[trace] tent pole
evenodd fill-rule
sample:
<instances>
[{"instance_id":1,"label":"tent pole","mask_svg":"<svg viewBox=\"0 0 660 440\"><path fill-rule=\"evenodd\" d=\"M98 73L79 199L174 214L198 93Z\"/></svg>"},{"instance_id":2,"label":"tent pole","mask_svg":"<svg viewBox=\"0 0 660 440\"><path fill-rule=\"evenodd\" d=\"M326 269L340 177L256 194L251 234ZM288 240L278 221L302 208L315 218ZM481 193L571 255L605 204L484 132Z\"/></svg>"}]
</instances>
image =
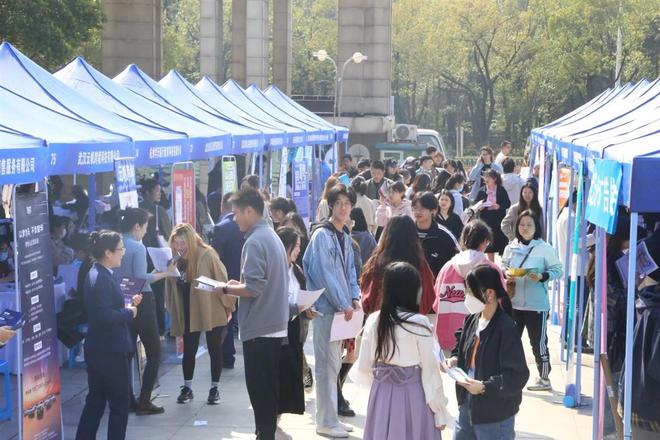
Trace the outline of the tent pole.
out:
<instances>
[{"instance_id":1,"label":"tent pole","mask_svg":"<svg viewBox=\"0 0 660 440\"><path fill-rule=\"evenodd\" d=\"M553 159L552 163L553 169L553 173L555 177L554 181L553 192L552 210L548 212L549 216L546 224L550 226L552 231L550 236L553 247L557 247L557 233L556 222L558 217L559 191L559 171L557 157L556 153L553 150ZM558 325L560 322L559 316L560 312L560 298L561 292L559 280L553 280L553 291L552 314L551 321L553 325Z\"/></svg>"},{"instance_id":2,"label":"tent pole","mask_svg":"<svg viewBox=\"0 0 660 440\"><path fill-rule=\"evenodd\" d=\"M95 173L91 173L89 176L89 183L88 198L89 202L88 211L88 228L90 232L96 231L96 204L95 206L96 198L96 188Z\"/></svg>"},{"instance_id":3,"label":"tent pole","mask_svg":"<svg viewBox=\"0 0 660 440\"><path fill-rule=\"evenodd\" d=\"M624 439L631 439L631 422L632 410L631 406L632 392L632 363L633 349L634 311L636 284L635 285L636 277L637 238L638 212L631 212L630 221L630 246L628 254L627 295L626 322L626 329L625 368L625 372L624 411L623 423L624 429Z\"/></svg>"},{"instance_id":4,"label":"tent pole","mask_svg":"<svg viewBox=\"0 0 660 440\"><path fill-rule=\"evenodd\" d=\"M601 327L602 323L601 314L601 306L603 289L603 285L602 281L605 270L603 254L604 252L604 229L598 226L596 227L595 272L594 295L594 374L592 416L592 439L595 440L602 438L602 421L600 412L602 396L600 364L601 342Z\"/></svg>"},{"instance_id":5,"label":"tent pole","mask_svg":"<svg viewBox=\"0 0 660 440\"><path fill-rule=\"evenodd\" d=\"M565 253L565 263L563 285L563 299L564 297L562 316L562 326L561 333L562 343L566 342L566 348L561 351L562 355L560 360L566 361L569 348L567 335L568 335L567 321L568 314L570 287L571 259L571 251L573 223L574 218L572 208L572 194L574 190L574 174L571 168L569 183L567 204L564 209L568 209L567 239Z\"/></svg>"},{"instance_id":6,"label":"tent pole","mask_svg":"<svg viewBox=\"0 0 660 440\"><path fill-rule=\"evenodd\" d=\"M263 156L264 152L260 153L258 158L259 168L259 174L258 172L259 178L259 186L262 188L264 186L263 177Z\"/></svg>"},{"instance_id":7,"label":"tent pole","mask_svg":"<svg viewBox=\"0 0 660 440\"><path fill-rule=\"evenodd\" d=\"M584 194L582 199L582 203L580 207L581 216L580 220L581 238L580 236L581 245L579 257L580 261L581 274L579 277L581 281L578 286L579 297L578 298L578 319L576 322L578 331L576 331L577 350L576 365L576 386L577 406L581 405L581 370L582 366L581 364L583 347L582 343L583 341L582 334L584 331L584 319L588 305L584 300L585 295L586 283L587 247L586 239L587 233L586 210L586 202L590 187L588 178L584 183Z\"/></svg>"}]
</instances>

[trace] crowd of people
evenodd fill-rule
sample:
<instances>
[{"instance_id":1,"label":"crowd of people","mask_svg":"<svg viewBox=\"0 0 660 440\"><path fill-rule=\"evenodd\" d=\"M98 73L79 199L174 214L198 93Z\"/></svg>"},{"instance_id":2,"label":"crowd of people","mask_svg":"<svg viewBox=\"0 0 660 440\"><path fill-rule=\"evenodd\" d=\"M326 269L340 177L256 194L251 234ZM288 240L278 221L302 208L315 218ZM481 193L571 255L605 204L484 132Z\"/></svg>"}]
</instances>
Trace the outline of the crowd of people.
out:
<instances>
[{"instance_id":1,"label":"crowd of people","mask_svg":"<svg viewBox=\"0 0 660 440\"><path fill-rule=\"evenodd\" d=\"M521 337L526 329L536 364L538 377L526 388L531 391L551 391L548 341L549 283L562 277L566 263L563 255L545 241L545 217L539 201L537 169L523 179L511 154L511 142L504 142L496 158L490 147L482 147L476 163L468 172L460 161L446 160L440 151L430 146L420 158L409 158L403 163L360 160L357 164L346 154L338 171L326 180L314 223L307 225L290 198L270 197L254 176L245 176L238 192L222 195L214 191L197 205L198 227L172 223L162 185L156 178L142 181L140 207L116 212L103 229L88 236L75 232L78 204L71 204L72 218L52 213L51 228L55 266L82 260L75 297L86 317L88 329L84 337L84 354L90 387L77 432L78 440L94 438L107 402L110 408L108 438L124 439L129 412L139 415L162 414L164 409L154 404L151 396L158 374L163 336L180 337L183 342L182 383L177 402L184 405L194 399L193 384L196 354L203 331L210 358L211 378L207 403L221 402L221 370L234 367L236 332L242 344L246 387L253 410L256 439L292 438L277 426L282 413L305 413L305 389L314 388L316 433L333 438L346 438L354 428L342 418L356 416L342 388L347 378L371 387L363 439L439 439L444 428L455 423L454 439L514 439L515 420L529 376ZM660 408L652 396L660 387L652 357L660 355L657 322L660 302L654 280L660 277L660 269L639 286L643 330L656 344L651 354L645 346L635 351L650 376L633 375L638 393L632 401L637 427L648 432L658 431ZM618 232L608 238L608 352L616 377L621 376L626 295L615 262L628 248L624 211ZM333 320L338 313L348 322L359 309L365 314L364 326L355 339L331 341ZM138 336L146 354L146 364L137 398L128 378ZM653 217L649 215L642 236L652 256L660 261L660 240ZM460 416L452 422L441 374L454 377ZM591 246L588 266L580 271L588 305L593 302L595 260ZM165 271L155 271L147 247L170 247L173 256ZM119 287L123 276L146 281L140 293L127 300ZM297 305L299 291L324 289L311 309ZM583 339L586 349L593 343L593 309L585 319ZM302 350L311 328L315 362L313 373ZM11 330L0 328L0 344L12 336ZM216 281L211 289L199 283L200 276Z\"/></svg>"}]
</instances>

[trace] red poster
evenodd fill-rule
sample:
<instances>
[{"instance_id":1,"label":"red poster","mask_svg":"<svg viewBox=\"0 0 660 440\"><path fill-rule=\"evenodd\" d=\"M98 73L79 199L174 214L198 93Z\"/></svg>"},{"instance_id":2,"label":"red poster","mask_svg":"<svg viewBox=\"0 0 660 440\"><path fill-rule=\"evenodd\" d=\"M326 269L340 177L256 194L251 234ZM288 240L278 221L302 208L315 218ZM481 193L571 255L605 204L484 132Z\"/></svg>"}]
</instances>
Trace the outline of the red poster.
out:
<instances>
[{"instance_id":1,"label":"red poster","mask_svg":"<svg viewBox=\"0 0 660 440\"><path fill-rule=\"evenodd\" d=\"M194 169L191 167L187 169L174 167L172 173L172 205L175 225L182 223L188 223L195 227L196 225L196 207L195 192Z\"/></svg>"},{"instance_id":2,"label":"red poster","mask_svg":"<svg viewBox=\"0 0 660 440\"><path fill-rule=\"evenodd\" d=\"M559 205L558 209L561 210L565 205L568 199L569 195L569 189L571 168L559 168Z\"/></svg>"}]
</instances>

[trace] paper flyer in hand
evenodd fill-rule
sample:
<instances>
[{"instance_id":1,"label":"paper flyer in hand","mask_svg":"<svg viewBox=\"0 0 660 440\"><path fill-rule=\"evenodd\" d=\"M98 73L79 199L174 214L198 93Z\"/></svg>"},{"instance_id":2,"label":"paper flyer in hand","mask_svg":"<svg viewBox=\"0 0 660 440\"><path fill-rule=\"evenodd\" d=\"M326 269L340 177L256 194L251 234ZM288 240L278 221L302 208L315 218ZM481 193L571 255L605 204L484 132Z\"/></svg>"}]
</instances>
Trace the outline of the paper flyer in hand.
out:
<instances>
[{"instance_id":1,"label":"paper flyer in hand","mask_svg":"<svg viewBox=\"0 0 660 440\"><path fill-rule=\"evenodd\" d=\"M324 291L326 289L321 289L313 291L300 290L297 295L295 302L299 307L302 311L310 308L314 304Z\"/></svg>"},{"instance_id":2,"label":"paper flyer in hand","mask_svg":"<svg viewBox=\"0 0 660 440\"><path fill-rule=\"evenodd\" d=\"M447 373L451 378L457 382L459 382L464 383L468 381L469 377L467 373L465 371L458 367L452 367L447 369Z\"/></svg>"},{"instance_id":3,"label":"paper flyer in hand","mask_svg":"<svg viewBox=\"0 0 660 440\"><path fill-rule=\"evenodd\" d=\"M642 241L637 244L636 267L636 272L635 276L638 283L647 276L657 270L658 268L649 252L645 242ZM625 288L627 288L628 276L628 267L629 257L628 252L625 252L623 256L616 261L616 265Z\"/></svg>"},{"instance_id":4,"label":"paper flyer in hand","mask_svg":"<svg viewBox=\"0 0 660 440\"><path fill-rule=\"evenodd\" d=\"M364 311L361 309L355 309L350 321L345 321L344 312L339 312L335 313L332 324L331 329L330 342L355 338L362 327L364 316Z\"/></svg>"},{"instance_id":5,"label":"paper flyer in hand","mask_svg":"<svg viewBox=\"0 0 660 440\"><path fill-rule=\"evenodd\" d=\"M209 292L213 292L216 287L219 287L226 283L217 281L205 276L200 276L194 280L199 284L195 287L200 290Z\"/></svg>"},{"instance_id":6,"label":"paper flyer in hand","mask_svg":"<svg viewBox=\"0 0 660 440\"><path fill-rule=\"evenodd\" d=\"M120 288L124 297L124 301L126 305L130 305L132 301L133 296L141 294L143 288L146 282L144 279L127 277L123 277L120 282Z\"/></svg>"},{"instance_id":7,"label":"paper flyer in hand","mask_svg":"<svg viewBox=\"0 0 660 440\"><path fill-rule=\"evenodd\" d=\"M163 247L159 248L155 247L147 247L147 250L152 261L155 269L160 272L168 272L168 263L173 259L172 251L170 247ZM173 274L179 278L181 275L177 268Z\"/></svg>"}]
</instances>

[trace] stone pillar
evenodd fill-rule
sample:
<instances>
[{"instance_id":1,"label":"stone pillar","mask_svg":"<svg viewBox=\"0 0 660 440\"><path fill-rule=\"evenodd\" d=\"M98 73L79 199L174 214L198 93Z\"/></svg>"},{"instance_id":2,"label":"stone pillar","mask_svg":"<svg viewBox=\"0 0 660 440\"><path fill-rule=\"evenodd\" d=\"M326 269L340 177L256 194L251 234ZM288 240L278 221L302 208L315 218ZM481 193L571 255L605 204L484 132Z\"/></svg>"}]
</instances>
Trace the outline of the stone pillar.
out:
<instances>
[{"instance_id":1,"label":"stone pillar","mask_svg":"<svg viewBox=\"0 0 660 440\"><path fill-rule=\"evenodd\" d=\"M106 20L103 27L102 40L102 70L104 74L113 77L124 69L128 64L135 63L147 74L158 81L161 77L162 61L162 7L161 0L103 0L103 9Z\"/></svg>"},{"instance_id":2,"label":"stone pillar","mask_svg":"<svg viewBox=\"0 0 660 440\"><path fill-rule=\"evenodd\" d=\"M232 7L232 57L231 66L232 78L244 87L253 83L260 88L268 86L268 45L269 41L268 22L268 0L233 0Z\"/></svg>"},{"instance_id":3,"label":"stone pillar","mask_svg":"<svg viewBox=\"0 0 660 440\"><path fill-rule=\"evenodd\" d=\"M385 116L390 114L392 33L392 0L339 0L338 63L340 70L342 63L356 51L368 56L368 61L358 65L352 64L347 66L343 79L342 114L364 114Z\"/></svg>"},{"instance_id":4,"label":"stone pillar","mask_svg":"<svg viewBox=\"0 0 660 440\"><path fill-rule=\"evenodd\" d=\"M216 82L220 84L224 82L223 13L223 0L200 0L200 71L202 75L208 76Z\"/></svg>"},{"instance_id":5,"label":"stone pillar","mask_svg":"<svg viewBox=\"0 0 660 440\"><path fill-rule=\"evenodd\" d=\"M291 95L292 66L293 62L292 43L292 9L291 0L273 0L273 83L288 95Z\"/></svg>"}]
</instances>

